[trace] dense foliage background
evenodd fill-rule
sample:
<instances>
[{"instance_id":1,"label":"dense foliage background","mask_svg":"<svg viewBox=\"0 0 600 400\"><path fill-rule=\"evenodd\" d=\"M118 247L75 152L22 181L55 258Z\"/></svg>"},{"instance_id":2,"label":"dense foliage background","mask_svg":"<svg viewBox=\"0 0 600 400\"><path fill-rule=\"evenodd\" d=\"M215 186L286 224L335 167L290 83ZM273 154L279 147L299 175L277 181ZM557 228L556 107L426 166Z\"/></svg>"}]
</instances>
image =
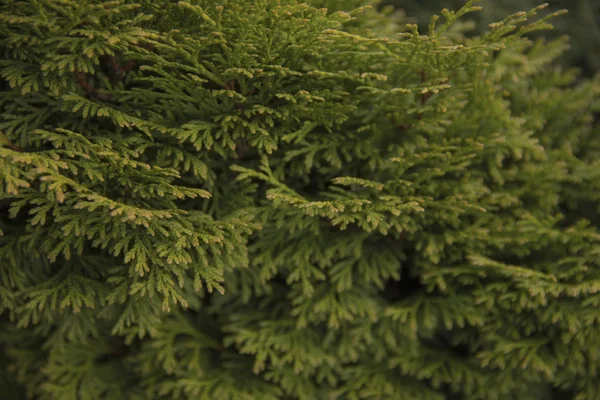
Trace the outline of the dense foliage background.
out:
<instances>
[{"instance_id":1,"label":"dense foliage background","mask_svg":"<svg viewBox=\"0 0 600 400\"><path fill-rule=\"evenodd\" d=\"M595 400L600 398L600 191L600 79L583 79L560 58L569 45L561 38L545 40L549 22L565 18L538 6L488 24L501 5L481 10L472 3L421 25L405 25L407 15L390 9L380 13L359 0L192 0L188 1L146 0L1 0L0 13L0 397L18 400L182 399L207 400L386 400Z\"/></svg>"},{"instance_id":2,"label":"dense foliage background","mask_svg":"<svg viewBox=\"0 0 600 400\"><path fill-rule=\"evenodd\" d=\"M582 68L584 74L593 75L595 71L600 70L600 2L595 0L548 0L550 10L555 11L566 9L570 13L552 22L555 27L555 32L543 32L545 37L568 35L570 39L571 48L561 56L561 62L571 66L576 66ZM482 0L479 4L483 7L482 11L471 17L477 24L473 26L474 30L480 33L487 29L488 24L502 19L507 15L539 5L542 2L535 0ZM390 5L398 9L405 11L407 16L414 19L422 27L426 26L431 15L437 13L443 8L456 9L464 4L464 0L429 0L425 1L413 0L382 0L381 6Z\"/></svg>"}]
</instances>

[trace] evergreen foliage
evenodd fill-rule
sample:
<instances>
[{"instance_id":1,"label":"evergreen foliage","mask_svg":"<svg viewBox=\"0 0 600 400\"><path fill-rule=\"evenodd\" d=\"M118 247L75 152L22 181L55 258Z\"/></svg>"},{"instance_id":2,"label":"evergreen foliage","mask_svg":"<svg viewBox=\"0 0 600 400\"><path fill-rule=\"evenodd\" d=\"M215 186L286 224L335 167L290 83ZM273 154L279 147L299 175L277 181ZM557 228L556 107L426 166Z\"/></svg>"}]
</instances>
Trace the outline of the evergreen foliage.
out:
<instances>
[{"instance_id":1,"label":"evergreen foliage","mask_svg":"<svg viewBox=\"0 0 600 400\"><path fill-rule=\"evenodd\" d=\"M0 391L4 398L53 400L140 399L272 400L279 399L489 399L599 399L600 347L600 144L594 118L599 110L599 79L578 81L577 73L553 62L567 48L565 39L531 41L526 35L550 27L541 7L509 16L478 37L465 37L457 20L479 9L472 0L456 12L445 10L421 33L415 25L402 26L403 15L359 7L364 2L272 0L112 1L82 0L3 0L0 7L0 209Z\"/></svg>"},{"instance_id":2,"label":"evergreen foliage","mask_svg":"<svg viewBox=\"0 0 600 400\"><path fill-rule=\"evenodd\" d=\"M596 0L554 0L549 2L549 10L555 11L566 9L569 13L553 22L556 28L554 34L547 32L542 33L544 37L553 37L566 34L570 35L570 46L559 61L565 65L581 67L586 75L593 75L594 71L600 71L600 2ZM536 0L481 0L482 11L473 16L477 24L470 21L470 28L479 33L485 32L488 25L512 13L538 5L540 2ZM405 11L410 18L415 18L422 24L426 25L430 15L437 12L443 7L456 8L464 4L464 0L430 0L426 1L412 0L383 0L382 5L395 7Z\"/></svg>"}]
</instances>

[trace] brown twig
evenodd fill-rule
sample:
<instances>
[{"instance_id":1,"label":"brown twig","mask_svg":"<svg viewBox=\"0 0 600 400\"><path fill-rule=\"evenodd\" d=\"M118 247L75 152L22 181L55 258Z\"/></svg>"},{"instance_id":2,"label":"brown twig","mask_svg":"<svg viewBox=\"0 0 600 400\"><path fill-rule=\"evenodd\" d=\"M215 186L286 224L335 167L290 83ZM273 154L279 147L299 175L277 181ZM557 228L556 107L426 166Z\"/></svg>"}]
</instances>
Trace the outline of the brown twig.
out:
<instances>
[{"instance_id":1,"label":"brown twig","mask_svg":"<svg viewBox=\"0 0 600 400\"><path fill-rule=\"evenodd\" d=\"M422 93L421 98L421 106L424 106L427 101L431 96L431 92L426 92L428 93ZM423 70L420 71L421 80L421 84L425 83L426 81L426 72Z\"/></svg>"},{"instance_id":2,"label":"brown twig","mask_svg":"<svg viewBox=\"0 0 600 400\"><path fill-rule=\"evenodd\" d=\"M431 97L432 93L428 91L429 92L423 93L421 94L420 101L421 107L424 107L429 98ZM425 70L421 70L420 72L421 84L425 83L427 79L426 71ZM422 112L420 112L416 115L418 120L422 120Z\"/></svg>"},{"instance_id":3,"label":"brown twig","mask_svg":"<svg viewBox=\"0 0 600 400\"><path fill-rule=\"evenodd\" d=\"M103 93L98 90L91 85L86 78L86 74L80 71L75 71L75 79L78 85L81 87L88 97L95 98L104 101L112 101L112 96L108 93Z\"/></svg>"},{"instance_id":4,"label":"brown twig","mask_svg":"<svg viewBox=\"0 0 600 400\"><path fill-rule=\"evenodd\" d=\"M113 56L108 58L108 63L110 67L111 76L110 77L112 84L116 83L121 80L126 73L137 65L136 61L130 60L124 65L120 65L116 57Z\"/></svg>"},{"instance_id":5,"label":"brown twig","mask_svg":"<svg viewBox=\"0 0 600 400\"><path fill-rule=\"evenodd\" d=\"M22 152L22 151L18 146L14 145L2 131L0 131L0 147L4 147L13 150L13 151Z\"/></svg>"},{"instance_id":6,"label":"brown twig","mask_svg":"<svg viewBox=\"0 0 600 400\"><path fill-rule=\"evenodd\" d=\"M22 152L24 151L17 146L11 143L5 143L4 146L5 147L14 151L18 152Z\"/></svg>"},{"instance_id":7,"label":"brown twig","mask_svg":"<svg viewBox=\"0 0 600 400\"><path fill-rule=\"evenodd\" d=\"M222 87L227 90L235 90L235 81L234 82L233 80L228 82Z\"/></svg>"}]
</instances>

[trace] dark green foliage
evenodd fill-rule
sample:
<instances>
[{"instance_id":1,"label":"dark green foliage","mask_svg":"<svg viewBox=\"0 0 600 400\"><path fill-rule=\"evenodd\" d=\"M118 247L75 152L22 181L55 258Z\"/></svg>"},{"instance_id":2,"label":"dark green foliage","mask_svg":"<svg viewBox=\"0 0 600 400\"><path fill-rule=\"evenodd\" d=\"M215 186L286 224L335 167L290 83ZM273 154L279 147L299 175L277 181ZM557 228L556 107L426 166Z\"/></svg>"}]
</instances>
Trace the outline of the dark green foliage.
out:
<instances>
[{"instance_id":1,"label":"dark green foliage","mask_svg":"<svg viewBox=\"0 0 600 400\"><path fill-rule=\"evenodd\" d=\"M561 62L567 65L581 67L586 74L592 74L600 69L600 2L596 0L548 0L550 10L557 11L563 9L569 10L569 14L553 22L556 28L554 33L544 32L545 37L564 35L570 35L570 47L561 58ZM483 11L474 16L478 24L473 26L477 32L482 33L487 29L487 25L515 12L536 6L541 3L536 0L482 0ZM423 1L417 0L383 0L382 5L391 5L406 12L411 17L416 18L425 26L431 14L438 13L443 7L452 8L458 8L464 4L464 0Z\"/></svg>"},{"instance_id":2,"label":"dark green foliage","mask_svg":"<svg viewBox=\"0 0 600 400\"><path fill-rule=\"evenodd\" d=\"M479 9L471 3L433 23L421 34L415 25L401 26L404 15L365 8L342 12L342 1L314 1L316 7L293 0L101 1L2 1L0 8L0 232L0 392L12 399L30 398L46 400L147 399L265 400L286 399L536 399L599 399L600 317L600 148L594 116L599 112L599 80L578 80L577 74L554 63L566 48L565 40L531 41L526 35L549 28L541 7L505 18L480 37L465 37L461 21Z\"/></svg>"}]
</instances>

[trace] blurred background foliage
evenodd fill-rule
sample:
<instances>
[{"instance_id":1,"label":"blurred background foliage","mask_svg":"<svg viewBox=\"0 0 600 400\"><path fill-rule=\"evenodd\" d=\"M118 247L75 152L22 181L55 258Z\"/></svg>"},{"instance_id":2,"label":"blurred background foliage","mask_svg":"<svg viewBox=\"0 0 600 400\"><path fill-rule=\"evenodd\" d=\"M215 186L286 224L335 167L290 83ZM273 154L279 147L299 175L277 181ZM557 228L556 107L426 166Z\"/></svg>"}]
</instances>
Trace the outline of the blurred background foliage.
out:
<instances>
[{"instance_id":1,"label":"blurred background foliage","mask_svg":"<svg viewBox=\"0 0 600 400\"><path fill-rule=\"evenodd\" d=\"M541 34L547 37L553 37L567 35L571 38L571 49L563 55L563 63L568 66L580 67L584 75L593 75L600 70L600 0L553 0L549 2L548 13L566 8L569 13L551 21L555 28L553 32L545 31ZM467 0L382 0L381 7L392 6L398 11L404 11L409 22L418 23L422 32L426 31L431 15L440 13L441 9L446 8L453 10L459 9ZM489 23L500 21L510 14L520 11L526 11L544 2L543 0L482 0L478 4L484 7L479 13L470 14L469 18L474 19L477 23L474 27L473 35L485 31Z\"/></svg>"}]
</instances>

